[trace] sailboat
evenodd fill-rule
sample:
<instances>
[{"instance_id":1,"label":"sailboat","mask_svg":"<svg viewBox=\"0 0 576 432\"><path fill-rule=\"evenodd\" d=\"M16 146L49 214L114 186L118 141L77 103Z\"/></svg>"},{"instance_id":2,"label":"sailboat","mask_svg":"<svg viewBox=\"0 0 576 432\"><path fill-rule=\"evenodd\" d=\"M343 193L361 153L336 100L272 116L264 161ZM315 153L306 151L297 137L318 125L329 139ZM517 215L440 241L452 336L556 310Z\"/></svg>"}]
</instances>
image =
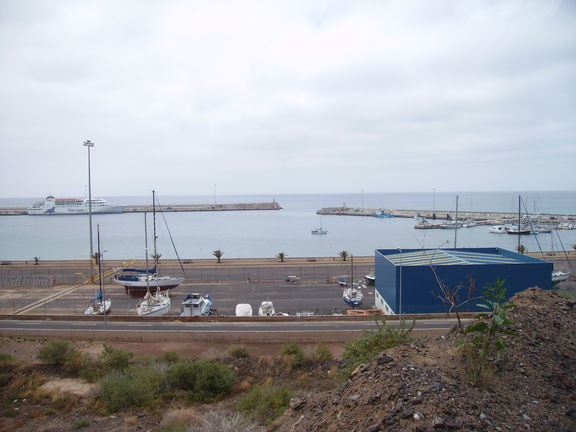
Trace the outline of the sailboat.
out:
<instances>
[{"instance_id":1,"label":"sailboat","mask_svg":"<svg viewBox=\"0 0 576 432\"><path fill-rule=\"evenodd\" d=\"M156 246L156 225L155 218L156 210L155 204L156 202L155 193L153 190L153 209L154 243L154 255L155 264L152 269L145 269L129 268L123 269L114 277L114 282L124 286L126 293L137 297L141 297L149 292L150 287L160 290L167 290L175 287L179 285L184 281L184 277L173 277L165 275L163 276L159 275L157 270L158 262L158 256Z\"/></svg>"},{"instance_id":2,"label":"sailboat","mask_svg":"<svg viewBox=\"0 0 576 432\"><path fill-rule=\"evenodd\" d=\"M100 238L99 225L97 225L97 234L98 256L99 287L99 291L97 295L92 299L89 307L84 311L84 315L106 315L110 314L111 310L111 298L105 298L104 292L102 270L102 258L100 246Z\"/></svg>"},{"instance_id":3,"label":"sailboat","mask_svg":"<svg viewBox=\"0 0 576 432\"><path fill-rule=\"evenodd\" d=\"M315 229L311 230L311 233L314 235L323 235L327 234L327 230L324 230L322 224L322 216L320 219L320 227Z\"/></svg>"},{"instance_id":4,"label":"sailboat","mask_svg":"<svg viewBox=\"0 0 576 432\"><path fill-rule=\"evenodd\" d=\"M146 292L143 298L137 306L137 314L143 316L159 316L164 315L170 311L171 305L170 297L167 292L161 290L159 286L156 287L156 291L153 295L150 290L151 280L156 276L148 273L148 271L145 275ZM148 270L148 251L147 228L147 215L145 211L144 216L145 244L145 255L146 267Z\"/></svg>"},{"instance_id":5,"label":"sailboat","mask_svg":"<svg viewBox=\"0 0 576 432\"><path fill-rule=\"evenodd\" d=\"M351 280L352 282L349 286L348 283L343 292L343 301L354 308L359 306L362 304L363 296L361 289L361 285L353 281L354 275L353 270L354 272L353 261L353 257L351 254Z\"/></svg>"}]
</instances>

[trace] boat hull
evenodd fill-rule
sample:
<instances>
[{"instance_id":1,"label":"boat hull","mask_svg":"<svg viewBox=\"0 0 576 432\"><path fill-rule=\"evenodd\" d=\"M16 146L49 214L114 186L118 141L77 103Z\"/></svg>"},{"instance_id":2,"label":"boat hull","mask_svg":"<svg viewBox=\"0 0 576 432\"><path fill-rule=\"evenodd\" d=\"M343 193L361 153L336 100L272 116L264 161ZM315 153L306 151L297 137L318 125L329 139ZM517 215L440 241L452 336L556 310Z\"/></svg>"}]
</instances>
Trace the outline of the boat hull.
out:
<instances>
[{"instance_id":1,"label":"boat hull","mask_svg":"<svg viewBox=\"0 0 576 432\"><path fill-rule=\"evenodd\" d=\"M111 312L111 299L107 299L102 302L91 305L84 311L84 315L109 315Z\"/></svg>"}]
</instances>

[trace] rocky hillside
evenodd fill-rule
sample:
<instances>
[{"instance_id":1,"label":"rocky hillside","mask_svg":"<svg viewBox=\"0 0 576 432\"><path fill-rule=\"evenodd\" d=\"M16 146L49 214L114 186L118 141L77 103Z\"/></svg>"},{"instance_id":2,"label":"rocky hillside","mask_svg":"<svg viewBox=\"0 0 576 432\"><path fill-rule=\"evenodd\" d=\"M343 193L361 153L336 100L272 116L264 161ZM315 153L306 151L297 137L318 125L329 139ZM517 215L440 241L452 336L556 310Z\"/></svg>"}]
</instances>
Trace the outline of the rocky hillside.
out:
<instances>
[{"instance_id":1,"label":"rocky hillside","mask_svg":"<svg viewBox=\"0 0 576 432\"><path fill-rule=\"evenodd\" d=\"M508 311L508 316L516 323L513 327L518 336L506 337L508 347L496 362L494 374L482 388L471 385L458 356L456 341L463 336L454 333L434 340L419 340L381 354L371 362L363 366L341 387L326 393L312 394L292 400L291 408L276 424L278 431L422 431L576 431L576 306L555 293L534 288L518 294L510 301L518 306Z\"/></svg>"}]
</instances>

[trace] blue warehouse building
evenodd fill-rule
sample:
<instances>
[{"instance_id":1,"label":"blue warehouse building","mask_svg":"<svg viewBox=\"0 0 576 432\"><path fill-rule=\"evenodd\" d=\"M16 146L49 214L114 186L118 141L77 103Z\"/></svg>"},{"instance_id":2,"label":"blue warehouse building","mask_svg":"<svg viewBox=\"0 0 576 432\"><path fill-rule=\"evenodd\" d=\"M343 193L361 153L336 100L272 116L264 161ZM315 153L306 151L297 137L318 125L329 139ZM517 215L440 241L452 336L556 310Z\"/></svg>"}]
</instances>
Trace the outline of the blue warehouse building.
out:
<instances>
[{"instance_id":1,"label":"blue warehouse building","mask_svg":"<svg viewBox=\"0 0 576 432\"><path fill-rule=\"evenodd\" d=\"M508 297L527 288L537 286L544 289L552 288L551 275L553 267L552 263L498 248L456 248L454 249L380 249L375 251L375 306L387 314L410 313L440 313L448 311L445 305L438 297L439 291L439 282L452 289L460 287L460 298L465 298L468 292L469 278L474 279L476 286L476 295L481 294L487 285L495 283L497 278L504 279ZM466 310L478 310L473 302Z\"/></svg>"}]
</instances>

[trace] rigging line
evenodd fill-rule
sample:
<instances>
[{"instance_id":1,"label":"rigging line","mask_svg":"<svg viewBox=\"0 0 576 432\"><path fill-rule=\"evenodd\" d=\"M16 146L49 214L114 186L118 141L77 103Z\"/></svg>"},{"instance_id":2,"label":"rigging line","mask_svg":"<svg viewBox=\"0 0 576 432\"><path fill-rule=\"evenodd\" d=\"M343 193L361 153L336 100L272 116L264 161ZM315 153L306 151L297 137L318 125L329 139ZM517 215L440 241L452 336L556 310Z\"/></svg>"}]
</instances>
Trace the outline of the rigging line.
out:
<instances>
[{"instance_id":1,"label":"rigging line","mask_svg":"<svg viewBox=\"0 0 576 432\"><path fill-rule=\"evenodd\" d=\"M538 235L534 229L533 222L532 224L532 220L529 216L528 218L528 222L530 226L530 228L533 234L539 249L539 250L543 257L544 257L544 253L540 244L538 237ZM528 215L528 212L525 204L523 199L521 198L520 197L522 205L524 208L525 214ZM518 228L520 231L520 226Z\"/></svg>"},{"instance_id":2,"label":"rigging line","mask_svg":"<svg viewBox=\"0 0 576 432\"><path fill-rule=\"evenodd\" d=\"M574 269L565 249L561 238L557 230L555 230L559 241L563 252L567 261L572 272L573 273L574 273Z\"/></svg>"},{"instance_id":3,"label":"rigging line","mask_svg":"<svg viewBox=\"0 0 576 432\"><path fill-rule=\"evenodd\" d=\"M182 261L179 255L177 250L170 230L165 217L163 209L157 197L155 197L157 204L158 202L159 212L161 213L171 242L179 263L181 269L185 277L187 277L186 274Z\"/></svg>"}]
</instances>

